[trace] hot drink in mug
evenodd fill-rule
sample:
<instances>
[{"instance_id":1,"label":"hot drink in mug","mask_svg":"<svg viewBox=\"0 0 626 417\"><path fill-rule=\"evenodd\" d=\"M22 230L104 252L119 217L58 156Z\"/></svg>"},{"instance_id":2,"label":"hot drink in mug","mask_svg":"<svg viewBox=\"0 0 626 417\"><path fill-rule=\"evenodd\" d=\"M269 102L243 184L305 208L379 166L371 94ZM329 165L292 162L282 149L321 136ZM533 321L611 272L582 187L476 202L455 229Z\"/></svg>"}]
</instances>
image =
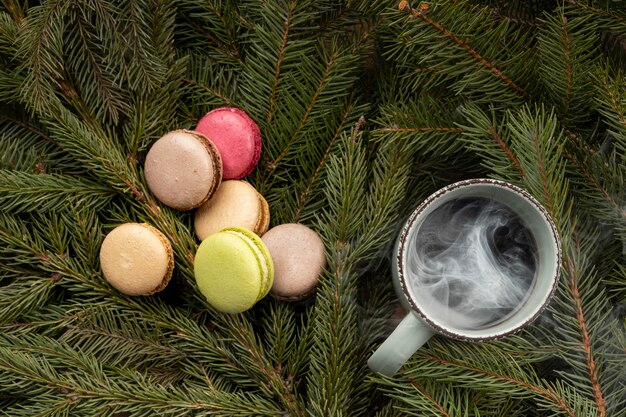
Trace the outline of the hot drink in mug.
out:
<instances>
[{"instance_id":1,"label":"hot drink in mug","mask_svg":"<svg viewBox=\"0 0 626 417\"><path fill-rule=\"evenodd\" d=\"M453 184L432 195L414 211L402 229L394 250L393 277L398 296L410 312L395 330L368 361L370 369L392 376L400 367L429 337L438 332L456 339L477 341L497 339L517 331L532 322L546 306L554 292L558 281L561 255L559 239L552 221L542 206L526 192L508 183L487 179L474 179Z\"/></svg>"}]
</instances>

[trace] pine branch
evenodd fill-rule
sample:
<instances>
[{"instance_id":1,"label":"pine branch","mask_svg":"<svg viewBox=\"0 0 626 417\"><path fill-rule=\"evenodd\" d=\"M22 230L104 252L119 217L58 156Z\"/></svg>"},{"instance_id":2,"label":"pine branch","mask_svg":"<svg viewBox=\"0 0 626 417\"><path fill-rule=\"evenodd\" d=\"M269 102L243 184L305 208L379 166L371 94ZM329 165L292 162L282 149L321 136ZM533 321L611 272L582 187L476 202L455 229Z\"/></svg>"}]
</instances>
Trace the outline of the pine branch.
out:
<instances>
[{"instance_id":1,"label":"pine branch","mask_svg":"<svg viewBox=\"0 0 626 417\"><path fill-rule=\"evenodd\" d=\"M439 22L429 16L428 7L425 3L417 9L411 7L404 1L399 4L399 9L408 11L411 15L421 19L435 28L444 36L464 50L482 66L524 98L529 99L530 97L528 93L488 60L466 42L462 40L445 27Z\"/></svg>"},{"instance_id":2,"label":"pine branch","mask_svg":"<svg viewBox=\"0 0 626 417\"><path fill-rule=\"evenodd\" d=\"M96 359L49 338L37 337L39 346L49 346L34 353L27 347L22 347L14 340L4 338L0 342L0 369L11 374L11 379L3 378L3 389L15 392L23 391L27 386L28 393L38 400L37 393L46 394L48 401L43 402L48 408L51 395L54 400L69 397L81 415L88 409L93 413L110 413L111 411L136 413L157 412L161 415L179 415L184 412L193 412L203 415L247 416L251 415L278 416L282 413L272 403L252 394L234 394L221 392L200 390L182 386L178 387L158 385L139 373L111 368L102 368ZM74 372L70 374L63 373L62 363L74 363ZM23 411L33 412L27 408L20 413L11 415L24 415ZM16 407L13 411L17 412L22 407Z\"/></svg>"},{"instance_id":3,"label":"pine branch","mask_svg":"<svg viewBox=\"0 0 626 417\"><path fill-rule=\"evenodd\" d=\"M62 76L63 33L66 25L66 16L69 6L70 0L59 0L49 2L44 5L29 8L29 17L20 36L18 55L24 59L18 71L27 74L22 84L20 93L23 101L31 103L33 109L39 112L46 112L51 106L55 107L59 105L59 101L55 89L60 87L59 81Z\"/></svg>"},{"instance_id":4,"label":"pine branch","mask_svg":"<svg viewBox=\"0 0 626 417\"><path fill-rule=\"evenodd\" d=\"M615 145L622 154L626 151L626 98L625 77L619 73L614 76L610 75L610 67L606 65L597 69L597 87L599 94L597 98L599 111L605 118L606 123L609 125L610 131L614 136L616 140Z\"/></svg>"},{"instance_id":5,"label":"pine branch","mask_svg":"<svg viewBox=\"0 0 626 417\"><path fill-rule=\"evenodd\" d=\"M48 174L33 174L16 171L0 170L0 209L15 213L38 211L47 211L65 209L78 205L86 209L93 207L97 209L107 204L113 196L112 190L97 184L77 179Z\"/></svg>"},{"instance_id":6,"label":"pine branch","mask_svg":"<svg viewBox=\"0 0 626 417\"><path fill-rule=\"evenodd\" d=\"M303 213L305 206L311 214L315 213L317 208L307 207L308 203L318 194L314 190L322 181L318 181L323 173L326 164L335 146L346 126L349 117L355 113L355 104L351 99L346 106L345 111L323 155L309 179L307 180L306 184L299 193L297 200L297 204L295 207L295 211L289 222L294 223L299 222L301 218L307 218L307 213Z\"/></svg>"},{"instance_id":7,"label":"pine branch","mask_svg":"<svg viewBox=\"0 0 626 417\"><path fill-rule=\"evenodd\" d=\"M509 144L504 139L509 136L507 131L501 131L498 125L495 114L492 113L490 117L477 107L469 106L463 109L463 113L466 119L462 127L464 140L468 149L477 152L481 155L482 164L492 172L502 178L515 178L516 174L522 177L526 175L519 161L511 149ZM506 126L506 122L502 121L499 125Z\"/></svg>"},{"instance_id":8,"label":"pine branch","mask_svg":"<svg viewBox=\"0 0 626 417\"><path fill-rule=\"evenodd\" d=\"M3 0L3 5L7 10L11 17L15 22L20 23L24 20L24 12L21 5L13 0Z\"/></svg>"},{"instance_id":9,"label":"pine branch","mask_svg":"<svg viewBox=\"0 0 626 417\"><path fill-rule=\"evenodd\" d=\"M442 103L434 97L427 95L423 95L418 98L408 98L399 104L392 98L380 106L380 115L376 122L376 128L372 130L372 137L375 141L380 142L385 146L402 146L415 155L420 155L420 159L426 159L430 156L442 156L454 154L462 150L462 145L458 140L459 134L463 132L463 128L456 126L459 114L454 108L456 103Z\"/></svg>"},{"instance_id":10,"label":"pine branch","mask_svg":"<svg viewBox=\"0 0 626 417\"><path fill-rule=\"evenodd\" d=\"M205 52L208 46L212 51L212 55L218 55L221 61L243 64L243 47L240 43L242 29L252 29L253 25L246 21L235 3L219 1L195 1L178 1L177 6L180 16L181 29L177 29L182 39L180 43L181 47L192 49L196 52ZM204 42L198 42L204 38L210 42Z\"/></svg>"},{"instance_id":11,"label":"pine branch","mask_svg":"<svg viewBox=\"0 0 626 417\"><path fill-rule=\"evenodd\" d=\"M525 31L513 32L509 27L510 22L494 19L489 10L476 7L467 7L466 1L444 0L433 4L422 2L423 9L410 7L407 2L401 2L402 10L407 10L410 19L394 12L395 19L387 27L393 31L389 36L387 56L397 63L400 75L412 84L411 88L418 91L424 87L433 93L438 90L442 97L462 95L476 102L501 107L515 103L519 104L529 99L535 82L532 77L532 65L523 70L512 63L531 62L535 59L525 45L530 41L533 32ZM459 34L472 31L472 43Z\"/></svg>"},{"instance_id":12,"label":"pine branch","mask_svg":"<svg viewBox=\"0 0 626 417\"><path fill-rule=\"evenodd\" d=\"M86 111L100 121L105 122L109 121L116 126L122 113L127 113L127 99L110 71L118 70L102 59L100 51L107 49L98 35L103 32L104 28L111 29L113 19L111 7L108 3L97 0L91 0L88 8L81 6L82 2L72 4L69 14L69 18L74 29L66 40L66 46L70 58L66 65L69 78L76 80L78 93L87 107ZM104 27L99 30L91 21L109 22L108 26L102 23Z\"/></svg>"},{"instance_id":13,"label":"pine branch","mask_svg":"<svg viewBox=\"0 0 626 417\"><path fill-rule=\"evenodd\" d=\"M579 415L591 415L590 406L583 398L575 394L571 396L564 396L559 387L548 384L538 379L530 368L522 369L515 365L516 359L509 357L495 349L490 349L491 358L487 360L483 353L477 355L466 350L466 356L461 359L444 358L426 353L418 354L415 365L408 368L402 375L411 380L420 379L435 380L472 389L491 392L495 395L504 395L515 398L534 398L551 410L560 414L575 417ZM506 364L506 374L501 373L486 366L487 361L493 363L498 362ZM473 366L470 358L477 358L482 367ZM467 378L467 373L471 374L473 378ZM587 413L580 413L584 409Z\"/></svg>"},{"instance_id":14,"label":"pine branch","mask_svg":"<svg viewBox=\"0 0 626 417\"><path fill-rule=\"evenodd\" d=\"M597 46L599 41L595 26L588 17L578 17L567 14L563 8L558 8L555 16L546 13L544 20L545 26L538 31L541 68L539 74L546 92L545 96L558 110L561 122L568 126L577 126L584 128L589 125L593 98L593 90L588 88L598 56Z\"/></svg>"},{"instance_id":15,"label":"pine branch","mask_svg":"<svg viewBox=\"0 0 626 417\"><path fill-rule=\"evenodd\" d=\"M53 289L60 278L57 274L48 278L39 276L29 277L20 276L7 285L0 287L0 323L3 325L11 323L32 311L40 308L48 302L49 302Z\"/></svg>"}]
</instances>

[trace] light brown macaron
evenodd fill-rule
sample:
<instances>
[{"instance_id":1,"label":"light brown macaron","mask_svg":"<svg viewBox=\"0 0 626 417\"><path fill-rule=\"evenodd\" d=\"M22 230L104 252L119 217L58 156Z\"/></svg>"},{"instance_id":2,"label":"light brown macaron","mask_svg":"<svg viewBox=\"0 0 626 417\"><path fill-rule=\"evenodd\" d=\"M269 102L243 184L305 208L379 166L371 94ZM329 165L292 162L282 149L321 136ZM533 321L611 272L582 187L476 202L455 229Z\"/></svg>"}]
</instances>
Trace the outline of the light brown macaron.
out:
<instances>
[{"instance_id":1,"label":"light brown macaron","mask_svg":"<svg viewBox=\"0 0 626 417\"><path fill-rule=\"evenodd\" d=\"M197 237L201 241L210 235L230 227L238 227L251 231L260 236L268 230L270 218L269 207L263 196L248 182L237 180L229 180L223 182L213 197L196 210L194 223Z\"/></svg>"},{"instance_id":2,"label":"light brown macaron","mask_svg":"<svg viewBox=\"0 0 626 417\"><path fill-rule=\"evenodd\" d=\"M323 242L317 233L311 229L301 224L290 223L276 226L263 235L262 239L269 250L273 260L275 269L274 281L270 294L279 299L289 301L298 301L308 297L315 291L321 274L326 264L325 252Z\"/></svg>"},{"instance_id":3,"label":"light brown macaron","mask_svg":"<svg viewBox=\"0 0 626 417\"><path fill-rule=\"evenodd\" d=\"M150 295L160 291L166 287L170 280L174 269L174 257L172 248L166 236L161 232L150 225L143 223L125 223L112 230L103 241L100 251L100 262L105 279L115 288L126 295Z\"/></svg>"},{"instance_id":4,"label":"light brown macaron","mask_svg":"<svg viewBox=\"0 0 626 417\"><path fill-rule=\"evenodd\" d=\"M207 137L196 131L184 130L176 130L166 134L154 143L147 154L145 162L145 176L149 188L159 201L168 206L178 210L188 210L198 207L208 200L218 188L222 179L222 163L219 151Z\"/></svg>"}]
</instances>

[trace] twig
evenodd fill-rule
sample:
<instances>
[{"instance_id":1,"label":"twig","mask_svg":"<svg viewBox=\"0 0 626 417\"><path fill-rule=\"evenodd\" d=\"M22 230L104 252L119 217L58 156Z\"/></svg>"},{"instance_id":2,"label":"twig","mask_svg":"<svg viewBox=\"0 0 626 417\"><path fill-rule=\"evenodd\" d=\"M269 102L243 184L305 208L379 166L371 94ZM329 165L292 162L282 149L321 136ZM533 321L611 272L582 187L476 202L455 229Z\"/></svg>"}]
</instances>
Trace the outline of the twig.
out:
<instances>
[{"instance_id":1,"label":"twig","mask_svg":"<svg viewBox=\"0 0 626 417\"><path fill-rule=\"evenodd\" d=\"M399 3L399 9L408 12L412 15L435 27L439 32L452 41L458 46L462 48L480 64L502 81L509 86L525 99L530 100L530 95L524 89L513 81L487 59L480 54L467 43L460 39L446 28L440 23L429 16L428 13L429 7L427 2L422 2L417 10L413 8L404 0Z\"/></svg>"}]
</instances>

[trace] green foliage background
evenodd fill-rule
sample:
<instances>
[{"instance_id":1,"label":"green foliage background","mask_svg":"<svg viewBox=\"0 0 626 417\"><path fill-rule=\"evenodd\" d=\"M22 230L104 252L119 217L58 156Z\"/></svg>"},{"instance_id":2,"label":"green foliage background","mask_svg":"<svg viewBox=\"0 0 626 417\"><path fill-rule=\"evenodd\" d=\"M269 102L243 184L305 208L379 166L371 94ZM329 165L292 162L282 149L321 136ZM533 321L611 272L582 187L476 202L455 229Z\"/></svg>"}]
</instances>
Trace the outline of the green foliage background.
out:
<instances>
[{"instance_id":1,"label":"green foliage background","mask_svg":"<svg viewBox=\"0 0 626 417\"><path fill-rule=\"evenodd\" d=\"M32 1L2 0L0 28L0 415L13 416L457 416L619 416L625 408L626 197L624 189L626 137L626 4L617 0L438 0L399 7L395 1L337 0L70 0ZM432 191L455 180L480 176L502 179L523 187L544 204L558 225L565 253L559 290L548 310L531 328L498 342L471 344L435 337L393 379L372 375L365 360L391 330L395 300L389 278L390 245L407 214ZM265 142L261 162L250 179L269 201L273 225L300 221L318 230L326 245L328 265L315 298L295 305L267 298L245 314L230 316L214 312L195 288L192 269L197 244L191 228L191 216L160 205L146 188L142 167L147 148L160 136L174 128L193 128L201 115L218 106L237 106L258 122ZM129 221L149 222L164 232L175 246L176 274L167 290L153 297L129 298L111 289L101 276L97 254L104 235L115 225Z\"/></svg>"}]
</instances>

